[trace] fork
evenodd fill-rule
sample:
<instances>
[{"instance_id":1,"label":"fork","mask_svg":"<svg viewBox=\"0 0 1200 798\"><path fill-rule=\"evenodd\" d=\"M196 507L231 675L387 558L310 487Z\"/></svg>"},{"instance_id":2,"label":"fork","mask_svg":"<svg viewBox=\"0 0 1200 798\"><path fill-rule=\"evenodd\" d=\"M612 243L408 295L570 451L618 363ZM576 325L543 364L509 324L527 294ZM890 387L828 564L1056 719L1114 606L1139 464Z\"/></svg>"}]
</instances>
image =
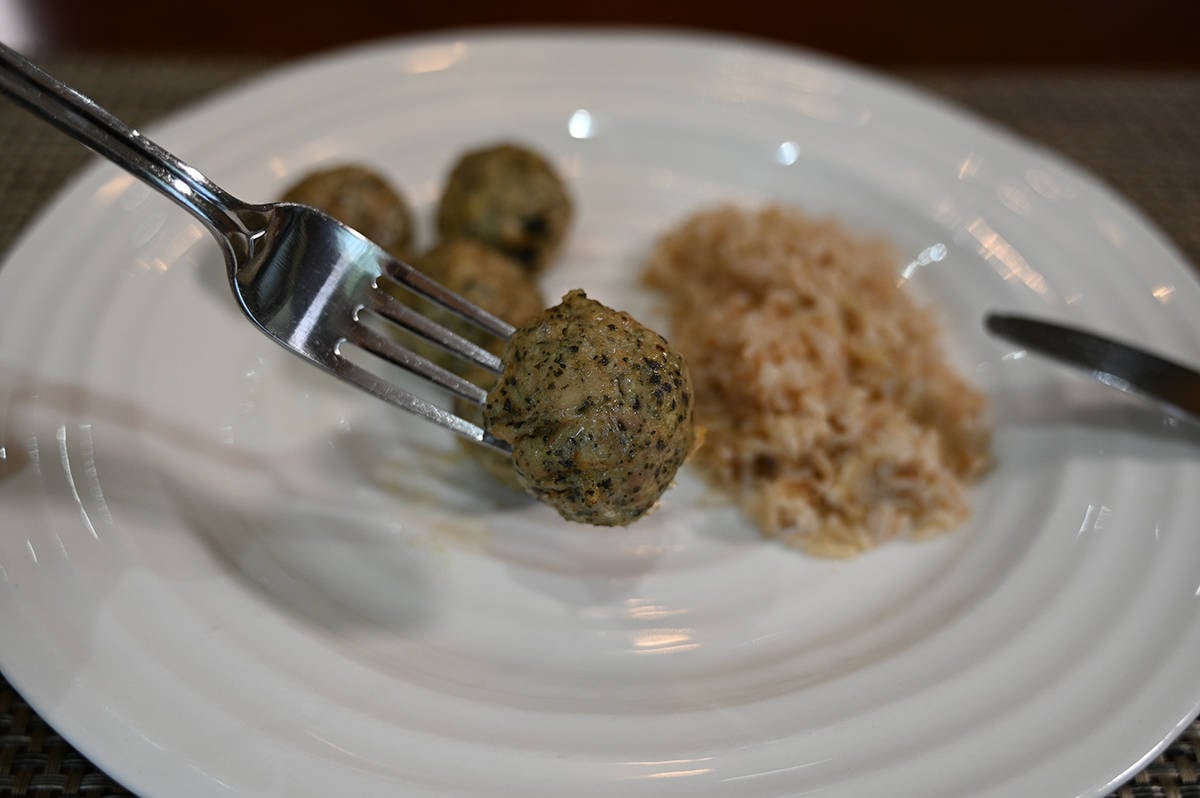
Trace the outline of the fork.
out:
<instances>
[{"instance_id":1,"label":"fork","mask_svg":"<svg viewBox=\"0 0 1200 798\"><path fill-rule=\"evenodd\" d=\"M248 319L276 343L325 371L385 401L506 454L510 448L477 425L403 389L381 374L383 362L390 362L476 405L486 401L486 390L403 346L403 329L495 374L502 370L498 356L417 313L394 295L398 287L437 303L498 338L508 340L515 328L453 293L335 219L311 207L292 203L249 204L234 197L194 168L132 128L92 100L44 71L19 53L0 42L0 92L176 202L206 226L221 247L233 296Z\"/></svg>"}]
</instances>

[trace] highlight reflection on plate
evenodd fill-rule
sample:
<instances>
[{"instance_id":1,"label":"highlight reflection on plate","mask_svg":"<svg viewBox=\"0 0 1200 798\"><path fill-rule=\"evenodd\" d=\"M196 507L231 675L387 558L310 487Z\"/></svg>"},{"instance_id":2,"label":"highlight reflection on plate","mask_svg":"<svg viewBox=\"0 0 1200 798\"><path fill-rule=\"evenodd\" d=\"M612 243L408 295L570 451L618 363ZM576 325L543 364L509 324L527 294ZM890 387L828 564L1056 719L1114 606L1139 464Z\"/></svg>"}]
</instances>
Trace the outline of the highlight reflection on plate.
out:
<instances>
[{"instance_id":1,"label":"highlight reflection on plate","mask_svg":"<svg viewBox=\"0 0 1200 798\"><path fill-rule=\"evenodd\" d=\"M225 292L219 255L197 223L110 166L92 167L39 219L0 271L0 490L5 532L0 541L0 666L42 714L115 777L143 796L387 794L758 795L1097 795L1148 757L1200 709L1194 666L1200 651L1200 556L1197 436L1144 408L986 339L979 326L984 310L1036 311L1132 338L1181 359L1198 350L1200 290L1177 254L1120 201L1078 171L911 91L806 54L724 39L638 34L506 34L417 39L348 51L280 70L175 117L150 134L241 197L269 199L303 170L347 158L375 165L403 186L427 221L448 164L469 145L515 137L549 154L569 179L581 212L566 253L543 283L549 297L580 285L596 298L654 321L654 302L637 288L637 267L657 234L696 207L724 200L791 202L891 237L908 257L896 269L939 310L955 360L989 393L995 415L997 468L973 495L973 522L938 541L888 547L847 563L809 559L764 540L688 473L657 513L626 531L566 526L547 508L497 491L459 455L451 438L303 366L244 323Z\"/></svg>"}]
</instances>

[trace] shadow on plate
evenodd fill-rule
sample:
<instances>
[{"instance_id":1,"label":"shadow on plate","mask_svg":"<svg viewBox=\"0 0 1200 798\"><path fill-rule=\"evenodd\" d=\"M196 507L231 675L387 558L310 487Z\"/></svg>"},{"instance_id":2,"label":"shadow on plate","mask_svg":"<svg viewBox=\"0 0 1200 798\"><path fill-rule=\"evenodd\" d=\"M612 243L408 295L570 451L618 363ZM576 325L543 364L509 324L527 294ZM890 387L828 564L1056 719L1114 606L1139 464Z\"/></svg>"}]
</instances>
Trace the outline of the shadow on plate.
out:
<instances>
[{"instance_id":1,"label":"shadow on plate","mask_svg":"<svg viewBox=\"0 0 1200 798\"><path fill-rule=\"evenodd\" d=\"M225 569L281 610L329 632L343 633L357 629L386 630L403 636L427 624L436 614L436 555L425 542L400 525L372 515L357 516L344 507L323 506L296 496L287 501L280 496L256 506L247 506L200 492L174 474L164 479L181 520L199 536Z\"/></svg>"},{"instance_id":2,"label":"shadow on plate","mask_svg":"<svg viewBox=\"0 0 1200 798\"><path fill-rule=\"evenodd\" d=\"M366 481L402 501L401 514L454 547L469 549L504 565L512 580L569 608L580 609L620 601L636 594L638 583L674 540L672 533L647 520L630 529L590 527L563 521L554 511L525 494L500 483L454 441L447 447L445 437L429 438L424 424L414 420L411 424L397 423L394 434L380 435L377 430L356 430L341 437L340 445L353 469Z\"/></svg>"},{"instance_id":3,"label":"shadow on plate","mask_svg":"<svg viewBox=\"0 0 1200 798\"><path fill-rule=\"evenodd\" d=\"M1200 455L1200 424L1172 416L1152 403L1116 392L1097 384L1072 382L1068 391L1059 382L1043 382L1029 388L1016 390L1002 388L991 392L989 398L994 428L997 435L1002 435L1005 427L1043 428L1049 436L1056 437L1066 430L1086 433L1086 437L1075 441L1074 448L1054 448L1057 458L1109 456L1117 454L1138 459L1194 458Z\"/></svg>"},{"instance_id":4,"label":"shadow on plate","mask_svg":"<svg viewBox=\"0 0 1200 798\"><path fill-rule=\"evenodd\" d=\"M397 424L383 433L378 429L355 428L339 437L339 444L349 464L364 481L407 501L435 511L446 511L468 518L488 517L493 514L523 509L536 505L536 501L527 495L504 485L485 471L456 441L448 447L445 439L452 434L435 430L432 437L428 422L397 412Z\"/></svg>"},{"instance_id":5,"label":"shadow on plate","mask_svg":"<svg viewBox=\"0 0 1200 798\"><path fill-rule=\"evenodd\" d=\"M429 545L395 522L376 513L354 514L347 503L329 503L322 498L286 494L286 480L274 479L279 466L294 457L315 459L300 452L257 453L226 445L137 402L101 395L77 385L45 381L3 370L0 442L6 455L0 462L0 488L10 481L22 488L13 492L13 500L30 500L32 513L43 503L74 503L92 529L87 541L92 565L107 556L109 545L132 534L121 527L136 520L136 565L173 581L212 577L211 567L191 554L193 541L173 539L169 527L182 522L223 570L285 612L333 632L365 627L407 632L426 623L435 611L433 570L439 567ZM58 547L69 546L78 530L46 530L59 536ZM206 483L201 474L216 472L224 478L218 483ZM113 568L131 565L117 556ZM237 486L237 491L223 491L214 486Z\"/></svg>"}]
</instances>

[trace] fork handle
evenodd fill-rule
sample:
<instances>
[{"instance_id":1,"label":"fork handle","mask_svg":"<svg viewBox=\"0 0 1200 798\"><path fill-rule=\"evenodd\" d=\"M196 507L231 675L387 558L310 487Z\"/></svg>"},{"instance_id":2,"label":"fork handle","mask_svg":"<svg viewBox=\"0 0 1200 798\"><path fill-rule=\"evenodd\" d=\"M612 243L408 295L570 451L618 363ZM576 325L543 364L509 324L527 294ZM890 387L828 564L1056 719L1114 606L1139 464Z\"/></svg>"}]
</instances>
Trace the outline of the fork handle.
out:
<instances>
[{"instance_id":1,"label":"fork handle","mask_svg":"<svg viewBox=\"0 0 1200 798\"><path fill-rule=\"evenodd\" d=\"M226 192L197 170L123 122L93 100L50 75L12 48L0 42L0 91L27 109L173 200L200 220L218 237L236 250L246 248L255 232L248 223L250 207Z\"/></svg>"}]
</instances>

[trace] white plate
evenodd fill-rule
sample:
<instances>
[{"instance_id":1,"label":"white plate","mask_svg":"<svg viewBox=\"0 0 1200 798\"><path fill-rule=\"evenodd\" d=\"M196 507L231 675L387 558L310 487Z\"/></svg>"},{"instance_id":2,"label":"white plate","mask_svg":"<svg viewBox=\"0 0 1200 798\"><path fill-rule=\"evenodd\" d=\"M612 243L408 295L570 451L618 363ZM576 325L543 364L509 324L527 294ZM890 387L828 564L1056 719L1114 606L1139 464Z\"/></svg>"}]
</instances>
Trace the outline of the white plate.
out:
<instances>
[{"instance_id":1,"label":"white plate","mask_svg":"<svg viewBox=\"0 0 1200 798\"><path fill-rule=\"evenodd\" d=\"M386 795L620 795L1095 796L1146 762L1200 707L1200 491L1196 436L1092 383L986 340L978 324L984 309L1016 309L1098 326L1185 359L1200 351L1200 288L1181 259L1147 224L1095 181L1056 159L898 85L810 55L721 38L513 33L418 39L352 50L275 72L185 112L150 133L243 198L270 199L294 176L325 161L366 160L404 186L427 222L446 167L465 147L510 136L547 151L570 179L581 214L560 266L544 279L549 294L582 285L598 298L654 318L635 276L653 236L695 208L720 199L789 201L893 237L915 267L912 285L938 304L956 358L993 397L998 467L974 494L974 521L936 542L894 545L850 562L816 561L762 540L688 475L652 518L622 532L564 525L548 509L498 494L443 434L308 369L244 323L226 293L217 252L198 223L110 166L91 167L33 226L0 274L0 403L6 476L0 481L0 664L21 692L77 746L145 797Z\"/></svg>"}]
</instances>

